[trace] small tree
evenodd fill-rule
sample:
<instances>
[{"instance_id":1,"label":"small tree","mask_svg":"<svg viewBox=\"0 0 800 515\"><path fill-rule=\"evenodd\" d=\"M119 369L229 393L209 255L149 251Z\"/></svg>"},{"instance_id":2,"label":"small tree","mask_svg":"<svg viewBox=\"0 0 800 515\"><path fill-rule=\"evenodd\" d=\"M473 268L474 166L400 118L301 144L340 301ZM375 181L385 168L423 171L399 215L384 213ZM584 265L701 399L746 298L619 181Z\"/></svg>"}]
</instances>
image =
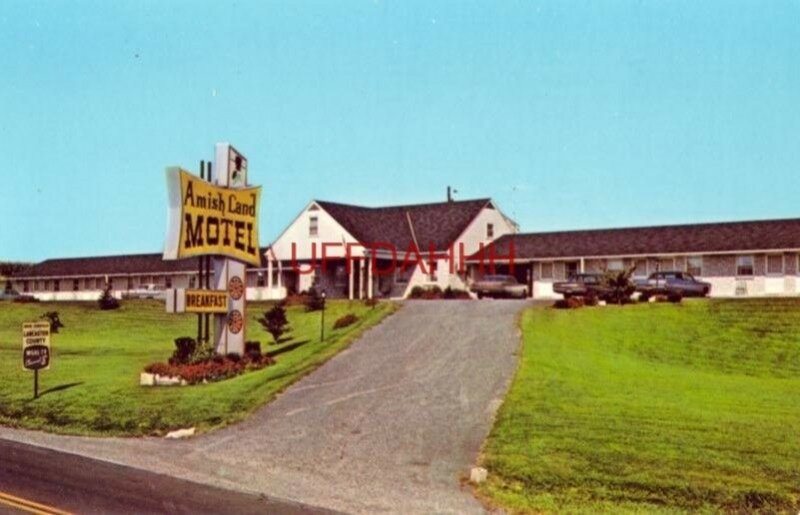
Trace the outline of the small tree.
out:
<instances>
[{"instance_id":1,"label":"small tree","mask_svg":"<svg viewBox=\"0 0 800 515\"><path fill-rule=\"evenodd\" d=\"M275 344L279 343L280 337L289 331L288 322L286 311L283 301L276 304L266 312L264 314L258 321L266 331L272 335Z\"/></svg>"},{"instance_id":2,"label":"small tree","mask_svg":"<svg viewBox=\"0 0 800 515\"><path fill-rule=\"evenodd\" d=\"M101 310L111 310L116 309L120 307L120 303L112 294L112 290L110 284L106 284L106 285L98 301L99 306Z\"/></svg>"},{"instance_id":3,"label":"small tree","mask_svg":"<svg viewBox=\"0 0 800 515\"><path fill-rule=\"evenodd\" d=\"M51 311L43 314L40 318L49 320L50 325L50 329L51 333L58 333L60 328L66 327L60 320L59 313L56 311Z\"/></svg>"},{"instance_id":4,"label":"small tree","mask_svg":"<svg viewBox=\"0 0 800 515\"><path fill-rule=\"evenodd\" d=\"M608 297L608 301L612 303L621 304L629 302L631 297L635 291L635 286L631 278L635 268L634 266L629 269L620 271L606 271L604 278L604 284L609 290Z\"/></svg>"}]
</instances>

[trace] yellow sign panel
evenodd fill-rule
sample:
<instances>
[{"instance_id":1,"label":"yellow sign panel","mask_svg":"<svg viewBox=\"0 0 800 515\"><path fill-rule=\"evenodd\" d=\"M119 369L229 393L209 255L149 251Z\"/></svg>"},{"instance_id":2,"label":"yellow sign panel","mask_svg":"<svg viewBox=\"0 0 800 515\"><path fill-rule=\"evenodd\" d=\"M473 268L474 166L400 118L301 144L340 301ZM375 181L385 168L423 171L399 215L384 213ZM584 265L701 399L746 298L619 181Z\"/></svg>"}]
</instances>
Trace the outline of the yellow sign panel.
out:
<instances>
[{"instance_id":1,"label":"yellow sign panel","mask_svg":"<svg viewBox=\"0 0 800 515\"><path fill-rule=\"evenodd\" d=\"M186 312L199 313L228 313L228 293L223 290L194 290L186 290L185 295L185 308Z\"/></svg>"},{"instance_id":2,"label":"yellow sign panel","mask_svg":"<svg viewBox=\"0 0 800 515\"><path fill-rule=\"evenodd\" d=\"M168 168L167 175L170 205L168 235L164 259L178 259L204 255L224 255L249 264L260 265L258 229L258 210L261 187L234 189L215 186L179 168Z\"/></svg>"}]
</instances>

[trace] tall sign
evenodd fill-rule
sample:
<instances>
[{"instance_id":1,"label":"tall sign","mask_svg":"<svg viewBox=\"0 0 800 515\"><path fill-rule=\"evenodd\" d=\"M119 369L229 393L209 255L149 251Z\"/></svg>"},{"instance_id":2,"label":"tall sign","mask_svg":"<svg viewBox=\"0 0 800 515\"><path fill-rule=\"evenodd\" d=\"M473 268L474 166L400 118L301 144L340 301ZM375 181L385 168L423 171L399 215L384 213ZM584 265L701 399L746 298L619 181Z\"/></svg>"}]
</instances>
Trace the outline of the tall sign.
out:
<instances>
[{"instance_id":1,"label":"tall sign","mask_svg":"<svg viewBox=\"0 0 800 515\"><path fill-rule=\"evenodd\" d=\"M247 187L247 159L228 143L218 143L215 148L215 160L210 183L179 168L167 168L169 207L167 238L163 259L168 260L210 255L214 272L210 290L170 290L167 295L167 310L173 312L215 313L215 350L221 354L244 353L246 310L246 264L259 266L261 262L258 233L258 209L260 197L260 187Z\"/></svg>"}]
</instances>

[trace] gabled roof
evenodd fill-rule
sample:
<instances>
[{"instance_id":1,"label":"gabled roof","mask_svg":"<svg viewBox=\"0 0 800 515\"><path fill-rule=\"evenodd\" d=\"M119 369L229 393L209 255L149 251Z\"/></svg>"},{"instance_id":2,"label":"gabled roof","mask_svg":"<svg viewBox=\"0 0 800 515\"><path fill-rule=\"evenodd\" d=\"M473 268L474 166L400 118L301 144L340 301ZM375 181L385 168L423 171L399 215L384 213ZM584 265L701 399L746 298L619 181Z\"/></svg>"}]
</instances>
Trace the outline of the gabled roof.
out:
<instances>
[{"instance_id":1,"label":"gabled roof","mask_svg":"<svg viewBox=\"0 0 800 515\"><path fill-rule=\"evenodd\" d=\"M415 242L421 251L426 251L431 244L435 250L447 250L487 205L491 206L491 200L487 198L480 199L433 203L392 206L372 208L325 201L315 201L318 205L334 218L338 223L362 244L367 245L383 243L391 245L399 251L408 250Z\"/></svg>"},{"instance_id":2,"label":"gabled roof","mask_svg":"<svg viewBox=\"0 0 800 515\"><path fill-rule=\"evenodd\" d=\"M198 268L198 258L192 258L164 261L160 253L142 254L50 259L34 265L25 271L15 274L16 278L35 277L102 276L107 275L154 274L184 272L196 272ZM262 256L262 263L266 267L265 261Z\"/></svg>"},{"instance_id":3,"label":"gabled roof","mask_svg":"<svg viewBox=\"0 0 800 515\"><path fill-rule=\"evenodd\" d=\"M775 220L750 221L624 228L517 234L503 236L493 243L493 252L498 259L508 255L513 240L515 259L619 256L705 253L747 251L800 249L800 219L781 219ZM489 257L489 247L468 258L472 260L479 260L482 256Z\"/></svg>"}]
</instances>

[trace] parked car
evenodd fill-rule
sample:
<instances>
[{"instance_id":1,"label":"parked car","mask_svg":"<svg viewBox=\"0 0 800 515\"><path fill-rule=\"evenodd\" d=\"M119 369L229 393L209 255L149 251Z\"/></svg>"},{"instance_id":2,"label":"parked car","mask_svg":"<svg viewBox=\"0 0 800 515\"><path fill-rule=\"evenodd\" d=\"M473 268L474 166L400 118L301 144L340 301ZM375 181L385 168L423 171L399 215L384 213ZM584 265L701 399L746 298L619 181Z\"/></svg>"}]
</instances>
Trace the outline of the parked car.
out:
<instances>
[{"instance_id":1,"label":"parked car","mask_svg":"<svg viewBox=\"0 0 800 515\"><path fill-rule=\"evenodd\" d=\"M127 290L123 293L123 297L127 299L135 299L139 298L144 299L164 299L166 295L164 290L157 288L155 284L149 283L140 288Z\"/></svg>"},{"instance_id":2,"label":"parked car","mask_svg":"<svg viewBox=\"0 0 800 515\"><path fill-rule=\"evenodd\" d=\"M488 275L472 284L471 291L477 294L478 298L489 297L501 297L524 298L528 296L528 288L525 284L520 284L514 276L508 275Z\"/></svg>"},{"instance_id":3,"label":"parked car","mask_svg":"<svg viewBox=\"0 0 800 515\"><path fill-rule=\"evenodd\" d=\"M698 296L702 297L708 295L711 290L711 284L707 282L697 280L690 273L679 271L660 271L650 275L648 279L635 281L636 285L636 291L640 292L641 298L646 299L651 296L660 294L664 295L675 294L686 297L693 296Z\"/></svg>"},{"instance_id":4,"label":"parked car","mask_svg":"<svg viewBox=\"0 0 800 515\"><path fill-rule=\"evenodd\" d=\"M593 295L600 299L604 299L611 289L604 285L603 274L597 273L580 273L571 276L567 281L555 282L553 286L554 293L562 294L564 298L577 297L583 297L589 295Z\"/></svg>"}]
</instances>

